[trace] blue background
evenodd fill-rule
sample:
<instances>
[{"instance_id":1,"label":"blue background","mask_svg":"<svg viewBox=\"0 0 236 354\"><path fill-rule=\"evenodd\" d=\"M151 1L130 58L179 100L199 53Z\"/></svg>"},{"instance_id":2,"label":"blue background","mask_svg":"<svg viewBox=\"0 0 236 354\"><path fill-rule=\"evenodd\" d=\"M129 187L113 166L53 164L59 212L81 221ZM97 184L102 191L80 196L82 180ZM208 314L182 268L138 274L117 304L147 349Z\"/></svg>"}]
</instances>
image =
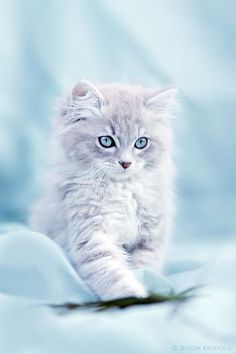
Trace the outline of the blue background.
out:
<instances>
[{"instance_id":1,"label":"blue background","mask_svg":"<svg viewBox=\"0 0 236 354\"><path fill-rule=\"evenodd\" d=\"M174 238L178 245L187 240L225 241L234 235L236 223L235 213L236 177L235 153L236 149L235 90L235 69L236 1L204 0L118 0L68 1L64 0L18 1L0 1L0 221L25 221L30 205L40 192L42 171L47 163L47 146L55 98L65 92L76 79L85 78L94 82L121 81L159 87L166 84L175 84L179 88L182 107L174 122L176 141L175 158L178 172L177 187L177 214Z\"/></svg>"}]
</instances>

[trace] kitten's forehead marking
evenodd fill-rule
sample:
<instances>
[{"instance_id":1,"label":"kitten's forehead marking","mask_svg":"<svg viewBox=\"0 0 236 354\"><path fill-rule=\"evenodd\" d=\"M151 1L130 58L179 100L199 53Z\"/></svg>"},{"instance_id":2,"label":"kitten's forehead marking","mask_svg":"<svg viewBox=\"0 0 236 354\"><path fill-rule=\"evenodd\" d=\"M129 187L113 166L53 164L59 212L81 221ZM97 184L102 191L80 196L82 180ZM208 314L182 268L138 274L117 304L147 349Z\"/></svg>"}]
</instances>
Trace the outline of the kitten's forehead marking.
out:
<instances>
[{"instance_id":1,"label":"kitten's forehead marking","mask_svg":"<svg viewBox=\"0 0 236 354\"><path fill-rule=\"evenodd\" d=\"M109 124L110 125L106 125L105 128L105 132L109 135L114 136L115 134L115 130L113 126Z\"/></svg>"},{"instance_id":2,"label":"kitten's forehead marking","mask_svg":"<svg viewBox=\"0 0 236 354\"><path fill-rule=\"evenodd\" d=\"M142 126L136 123L134 127L134 130L132 136L126 137L126 139L122 138L122 136L119 136L119 132L116 133L114 126L112 123L108 123L110 124L106 125L104 130L106 134L112 136L116 142L118 147L122 144L122 140L126 140L126 144L128 144L129 146L130 141L128 140L132 139L132 142L139 138L139 137L146 136L146 129ZM120 133L121 135L121 132Z\"/></svg>"},{"instance_id":3,"label":"kitten's forehead marking","mask_svg":"<svg viewBox=\"0 0 236 354\"><path fill-rule=\"evenodd\" d=\"M115 129L113 125L110 126L113 136L114 134L115 136Z\"/></svg>"}]
</instances>

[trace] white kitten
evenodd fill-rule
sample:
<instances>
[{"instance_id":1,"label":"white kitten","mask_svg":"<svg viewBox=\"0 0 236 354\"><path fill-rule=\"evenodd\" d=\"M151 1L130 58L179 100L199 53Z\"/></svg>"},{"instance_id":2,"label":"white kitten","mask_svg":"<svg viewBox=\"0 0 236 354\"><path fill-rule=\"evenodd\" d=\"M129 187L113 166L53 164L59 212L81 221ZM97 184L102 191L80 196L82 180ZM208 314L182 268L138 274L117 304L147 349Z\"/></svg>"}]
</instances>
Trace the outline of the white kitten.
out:
<instances>
[{"instance_id":1,"label":"white kitten","mask_svg":"<svg viewBox=\"0 0 236 354\"><path fill-rule=\"evenodd\" d=\"M171 145L172 137L170 125L170 112L176 91L173 87L160 91L124 85L102 85L96 88L87 81L81 81L75 85L72 93L64 100L56 121L53 139L53 165L50 173L46 192L42 200L35 206L32 217L32 227L36 230L44 233L60 244L68 253L78 273L95 293L104 300L129 296L143 297L147 295L145 289L135 278L131 268L146 266L161 270L164 258L172 214L172 178L173 172L171 156Z\"/></svg>"}]
</instances>

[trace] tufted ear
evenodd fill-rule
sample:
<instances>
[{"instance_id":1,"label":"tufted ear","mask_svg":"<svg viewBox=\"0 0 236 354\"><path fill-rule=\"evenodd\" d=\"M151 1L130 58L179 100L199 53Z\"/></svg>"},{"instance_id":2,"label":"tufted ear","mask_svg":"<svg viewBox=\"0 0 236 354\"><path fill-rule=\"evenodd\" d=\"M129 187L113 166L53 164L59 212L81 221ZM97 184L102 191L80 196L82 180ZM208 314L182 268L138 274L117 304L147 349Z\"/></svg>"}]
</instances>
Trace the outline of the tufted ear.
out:
<instances>
[{"instance_id":1,"label":"tufted ear","mask_svg":"<svg viewBox=\"0 0 236 354\"><path fill-rule=\"evenodd\" d=\"M90 103L95 105L98 109L105 101L105 100L101 93L99 91L93 84L86 80L80 80L80 81L76 83L73 87L71 95L72 95L72 98L84 101L85 100L90 100Z\"/></svg>"},{"instance_id":2,"label":"tufted ear","mask_svg":"<svg viewBox=\"0 0 236 354\"><path fill-rule=\"evenodd\" d=\"M101 112L100 107L105 103L105 99L99 91L94 85L89 82L85 80L79 80L73 87L68 96L64 98L59 101L59 110L60 114L58 115L60 124L64 125L73 124L80 121L96 117L101 117Z\"/></svg>"},{"instance_id":3,"label":"tufted ear","mask_svg":"<svg viewBox=\"0 0 236 354\"><path fill-rule=\"evenodd\" d=\"M165 113L169 111L174 108L176 102L175 101L175 97L177 93L177 89L174 87L170 87L163 90L153 94L152 96L145 100L145 106L152 110L161 113Z\"/></svg>"}]
</instances>

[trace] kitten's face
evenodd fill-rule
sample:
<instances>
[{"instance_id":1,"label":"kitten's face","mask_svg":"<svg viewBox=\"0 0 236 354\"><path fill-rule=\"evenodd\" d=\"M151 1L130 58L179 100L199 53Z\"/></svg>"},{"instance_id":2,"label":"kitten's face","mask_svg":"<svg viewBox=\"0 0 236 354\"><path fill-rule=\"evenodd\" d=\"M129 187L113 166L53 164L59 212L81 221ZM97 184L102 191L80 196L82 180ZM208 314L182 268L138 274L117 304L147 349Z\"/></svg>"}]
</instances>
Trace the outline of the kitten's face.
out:
<instances>
[{"instance_id":1,"label":"kitten's face","mask_svg":"<svg viewBox=\"0 0 236 354\"><path fill-rule=\"evenodd\" d=\"M150 91L145 90L112 86L103 87L99 93L93 86L89 86L90 92L87 87L77 85L74 93L77 96L73 99L73 103L69 108L64 115L68 121L64 130L63 137L63 145L69 157L78 163L78 168L89 171L93 170L100 175L105 175L112 179L119 180L123 180L128 179L142 171L148 173L155 169L160 161L164 151L167 149L170 141L170 130L169 125L162 121L161 117L166 119L166 110L163 112L163 101L166 106L167 96L160 97L157 105L159 108L159 117L155 107L156 100L153 101L153 92L150 100ZM162 92L159 96L164 96Z\"/></svg>"},{"instance_id":2,"label":"kitten's face","mask_svg":"<svg viewBox=\"0 0 236 354\"><path fill-rule=\"evenodd\" d=\"M104 135L99 135L96 139L97 155L95 160L95 164L105 171L111 178L118 179L125 179L142 170L151 157L149 155L152 142L150 135L146 133L144 129L133 129L133 132L128 134L118 130L113 124L112 129L109 125L105 128Z\"/></svg>"}]
</instances>

